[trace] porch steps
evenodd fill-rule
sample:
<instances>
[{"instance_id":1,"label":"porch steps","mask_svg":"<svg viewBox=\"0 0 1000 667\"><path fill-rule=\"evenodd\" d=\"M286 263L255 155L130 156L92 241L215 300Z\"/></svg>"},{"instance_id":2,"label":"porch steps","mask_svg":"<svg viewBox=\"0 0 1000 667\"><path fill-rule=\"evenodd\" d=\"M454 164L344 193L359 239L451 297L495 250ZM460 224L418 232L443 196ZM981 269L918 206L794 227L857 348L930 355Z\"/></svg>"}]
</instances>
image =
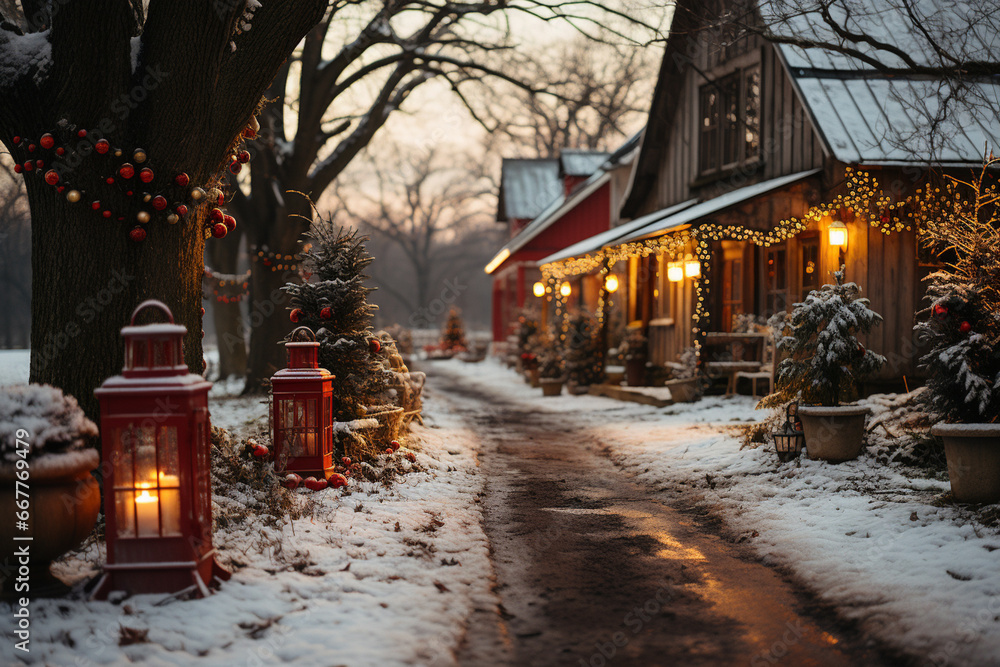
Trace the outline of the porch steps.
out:
<instances>
[{"instance_id":1,"label":"porch steps","mask_svg":"<svg viewBox=\"0 0 1000 667\"><path fill-rule=\"evenodd\" d=\"M649 405L660 408L672 405L674 402L669 387L633 387L608 384L590 385L589 391L590 395L603 396L619 400Z\"/></svg>"}]
</instances>

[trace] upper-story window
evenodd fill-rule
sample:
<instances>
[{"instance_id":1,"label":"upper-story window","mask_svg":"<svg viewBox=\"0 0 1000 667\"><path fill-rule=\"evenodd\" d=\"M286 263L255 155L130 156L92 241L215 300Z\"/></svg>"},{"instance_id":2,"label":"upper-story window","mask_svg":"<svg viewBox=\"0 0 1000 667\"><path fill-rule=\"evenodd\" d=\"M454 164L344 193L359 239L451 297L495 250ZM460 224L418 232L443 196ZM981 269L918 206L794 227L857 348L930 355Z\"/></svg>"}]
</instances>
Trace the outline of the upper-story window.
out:
<instances>
[{"instance_id":1,"label":"upper-story window","mask_svg":"<svg viewBox=\"0 0 1000 667\"><path fill-rule=\"evenodd\" d=\"M702 175L734 167L758 158L760 154L761 84L760 70L757 65L733 73L703 86L700 93L699 171Z\"/></svg>"}]
</instances>

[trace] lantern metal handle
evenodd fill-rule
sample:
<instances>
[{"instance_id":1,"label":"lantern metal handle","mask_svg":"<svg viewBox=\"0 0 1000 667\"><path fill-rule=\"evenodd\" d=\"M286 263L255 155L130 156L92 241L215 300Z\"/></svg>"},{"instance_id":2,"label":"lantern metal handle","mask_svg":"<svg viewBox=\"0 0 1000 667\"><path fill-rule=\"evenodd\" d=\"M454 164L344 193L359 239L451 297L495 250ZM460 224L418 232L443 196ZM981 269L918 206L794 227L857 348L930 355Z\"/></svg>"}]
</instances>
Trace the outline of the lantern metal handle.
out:
<instances>
[{"instance_id":1,"label":"lantern metal handle","mask_svg":"<svg viewBox=\"0 0 1000 667\"><path fill-rule=\"evenodd\" d=\"M316 338L315 334L312 329L306 326L300 326L295 329L291 334L290 338L290 342L294 342L297 334L301 331L305 331L309 333L312 342L316 342Z\"/></svg>"},{"instance_id":2,"label":"lantern metal handle","mask_svg":"<svg viewBox=\"0 0 1000 667\"><path fill-rule=\"evenodd\" d=\"M174 324L174 319L171 311L167 305L161 301L154 299L148 299L139 304L135 309L131 317L130 324L135 325L138 314L147 307L152 307L157 308L165 314L168 319L170 324Z\"/></svg>"}]
</instances>

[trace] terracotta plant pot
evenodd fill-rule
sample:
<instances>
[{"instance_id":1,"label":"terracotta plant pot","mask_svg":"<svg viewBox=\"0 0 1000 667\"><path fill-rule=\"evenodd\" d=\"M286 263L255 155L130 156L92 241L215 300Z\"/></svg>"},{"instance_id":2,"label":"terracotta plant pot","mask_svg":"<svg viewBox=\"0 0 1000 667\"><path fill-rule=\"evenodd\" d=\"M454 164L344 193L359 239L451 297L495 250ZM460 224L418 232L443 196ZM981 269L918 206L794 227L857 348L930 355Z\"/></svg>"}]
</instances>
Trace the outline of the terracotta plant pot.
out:
<instances>
[{"instance_id":1,"label":"terracotta plant pot","mask_svg":"<svg viewBox=\"0 0 1000 667\"><path fill-rule=\"evenodd\" d=\"M700 393L697 378L690 378L686 379L670 380L663 384L670 389L672 398L675 403L687 403L697 401Z\"/></svg>"},{"instance_id":2,"label":"terracotta plant pot","mask_svg":"<svg viewBox=\"0 0 1000 667\"><path fill-rule=\"evenodd\" d=\"M646 363L645 359L631 359L625 361L625 377L628 386L645 386Z\"/></svg>"},{"instance_id":3,"label":"terracotta plant pot","mask_svg":"<svg viewBox=\"0 0 1000 667\"><path fill-rule=\"evenodd\" d=\"M944 443L952 492L956 501L966 503L993 503L1000 502L1000 424L975 423L971 424L938 424L931 429L931 433L942 438Z\"/></svg>"},{"instance_id":4,"label":"terracotta plant pot","mask_svg":"<svg viewBox=\"0 0 1000 667\"><path fill-rule=\"evenodd\" d=\"M42 455L29 463L28 496L30 516L27 531L17 530L14 519L17 508L16 501L25 499L16 495L16 467L8 464L0 466L0 515L8 519L0 522L0 542L5 554L12 555L20 545L29 544L30 556L28 579L31 596L54 596L67 594L69 588L49 572L51 562L77 546L91 533L100 509L101 500L98 482L89 472L101 464L97 450L89 449L65 454ZM14 593L20 563L11 563L15 566L12 574L4 583L4 594ZM33 537L30 542L13 539L27 536Z\"/></svg>"},{"instance_id":5,"label":"terracotta plant pot","mask_svg":"<svg viewBox=\"0 0 1000 667\"><path fill-rule=\"evenodd\" d=\"M542 378L540 381L541 388L543 392L543 396L557 396L561 395L563 387L563 380L557 379Z\"/></svg>"},{"instance_id":6,"label":"terracotta plant pot","mask_svg":"<svg viewBox=\"0 0 1000 667\"><path fill-rule=\"evenodd\" d=\"M860 453L863 445L866 416L870 413L869 407L851 405L847 406L799 406L798 414L802 422L806 449L810 459L827 461L833 463L856 459Z\"/></svg>"}]
</instances>

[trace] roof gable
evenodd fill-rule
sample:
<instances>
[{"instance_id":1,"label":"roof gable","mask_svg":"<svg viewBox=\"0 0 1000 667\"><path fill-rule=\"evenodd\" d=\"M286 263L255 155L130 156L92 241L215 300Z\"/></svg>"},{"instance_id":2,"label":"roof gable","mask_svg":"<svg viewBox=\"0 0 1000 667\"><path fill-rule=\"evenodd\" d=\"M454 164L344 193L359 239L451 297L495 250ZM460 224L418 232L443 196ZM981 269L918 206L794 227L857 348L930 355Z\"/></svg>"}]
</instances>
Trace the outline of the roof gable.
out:
<instances>
[{"instance_id":1,"label":"roof gable","mask_svg":"<svg viewBox=\"0 0 1000 667\"><path fill-rule=\"evenodd\" d=\"M505 158L502 163L497 219L504 222L511 219L529 220L538 216L549 204L562 195L563 187L560 175L560 163L558 159L519 159Z\"/></svg>"}]
</instances>

